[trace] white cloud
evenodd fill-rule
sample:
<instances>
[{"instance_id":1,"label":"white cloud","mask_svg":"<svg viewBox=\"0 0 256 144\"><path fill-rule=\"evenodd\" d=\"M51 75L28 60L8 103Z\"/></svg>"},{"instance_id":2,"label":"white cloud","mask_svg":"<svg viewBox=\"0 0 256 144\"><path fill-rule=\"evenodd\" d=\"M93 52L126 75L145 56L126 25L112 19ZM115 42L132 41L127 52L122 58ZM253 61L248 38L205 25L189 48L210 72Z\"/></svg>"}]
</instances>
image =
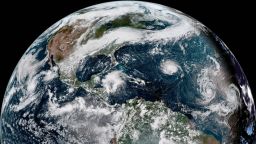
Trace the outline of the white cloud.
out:
<instances>
[{"instance_id":1,"label":"white cloud","mask_svg":"<svg viewBox=\"0 0 256 144\"><path fill-rule=\"evenodd\" d=\"M165 60L161 62L160 67L163 73L168 75L172 75L177 72L180 67L177 63L171 60Z\"/></svg>"},{"instance_id":2,"label":"white cloud","mask_svg":"<svg viewBox=\"0 0 256 144\"><path fill-rule=\"evenodd\" d=\"M106 90L107 93L112 93L117 91L118 89L119 88L125 84L125 76L122 72L118 71L114 71L112 72L107 74L103 80L102 81L103 86Z\"/></svg>"}]
</instances>

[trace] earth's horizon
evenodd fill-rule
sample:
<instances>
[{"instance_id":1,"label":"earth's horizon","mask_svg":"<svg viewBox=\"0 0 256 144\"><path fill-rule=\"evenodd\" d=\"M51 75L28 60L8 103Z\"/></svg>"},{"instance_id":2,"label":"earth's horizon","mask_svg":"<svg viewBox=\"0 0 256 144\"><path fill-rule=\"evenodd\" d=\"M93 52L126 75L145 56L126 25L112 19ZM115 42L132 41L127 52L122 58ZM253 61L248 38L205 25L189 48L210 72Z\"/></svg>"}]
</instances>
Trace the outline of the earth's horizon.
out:
<instances>
[{"instance_id":1,"label":"earth's horizon","mask_svg":"<svg viewBox=\"0 0 256 144\"><path fill-rule=\"evenodd\" d=\"M238 143L245 144L255 142L256 128L256 116L255 105L249 85L245 75L237 60L221 39L205 26L196 20L178 10L154 3L137 1L117 1L103 3L85 8L66 16L48 29L36 39L23 55L12 74L5 93L1 111L0 128L0 140L2 144L23 143L68 143L91 144L161 144L188 143L203 144Z\"/></svg>"}]
</instances>

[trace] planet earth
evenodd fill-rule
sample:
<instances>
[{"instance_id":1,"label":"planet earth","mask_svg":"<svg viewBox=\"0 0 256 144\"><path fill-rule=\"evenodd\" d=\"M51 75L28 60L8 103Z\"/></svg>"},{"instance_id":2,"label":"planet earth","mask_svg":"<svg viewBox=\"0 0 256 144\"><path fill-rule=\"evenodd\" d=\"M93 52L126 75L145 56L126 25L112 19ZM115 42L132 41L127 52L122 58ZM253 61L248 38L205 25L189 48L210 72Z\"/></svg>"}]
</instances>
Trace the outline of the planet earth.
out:
<instances>
[{"instance_id":1,"label":"planet earth","mask_svg":"<svg viewBox=\"0 0 256 144\"><path fill-rule=\"evenodd\" d=\"M71 14L56 23L40 35L25 52L16 67L11 77L5 93L1 111L0 136L1 144L44 143L51 144L58 143L87 144L206 144L235 143L249 144L255 142L256 126L256 116L255 105L252 94L245 75L238 62L228 48L212 31L196 20L177 10L161 5L147 2L131 1L120 1L100 4L88 7Z\"/></svg>"}]
</instances>

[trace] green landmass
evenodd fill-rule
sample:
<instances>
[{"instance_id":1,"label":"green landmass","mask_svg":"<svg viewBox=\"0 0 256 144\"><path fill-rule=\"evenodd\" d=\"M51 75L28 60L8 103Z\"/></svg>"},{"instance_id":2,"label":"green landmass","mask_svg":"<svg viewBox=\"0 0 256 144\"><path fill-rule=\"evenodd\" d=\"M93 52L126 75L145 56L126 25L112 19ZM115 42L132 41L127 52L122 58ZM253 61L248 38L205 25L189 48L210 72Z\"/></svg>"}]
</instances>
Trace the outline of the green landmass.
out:
<instances>
[{"instance_id":1,"label":"green landmass","mask_svg":"<svg viewBox=\"0 0 256 144\"><path fill-rule=\"evenodd\" d=\"M100 38L104 33L106 31L110 29L112 29L120 27L129 27L141 29L145 27L145 26L140 23L132 21L132 17L137 16L139 16L139 14L128 14L130 15L125 15L114 20L102 25L98 28L96 29L95 34L95 38Z\"/></svg>"}]
</instances>

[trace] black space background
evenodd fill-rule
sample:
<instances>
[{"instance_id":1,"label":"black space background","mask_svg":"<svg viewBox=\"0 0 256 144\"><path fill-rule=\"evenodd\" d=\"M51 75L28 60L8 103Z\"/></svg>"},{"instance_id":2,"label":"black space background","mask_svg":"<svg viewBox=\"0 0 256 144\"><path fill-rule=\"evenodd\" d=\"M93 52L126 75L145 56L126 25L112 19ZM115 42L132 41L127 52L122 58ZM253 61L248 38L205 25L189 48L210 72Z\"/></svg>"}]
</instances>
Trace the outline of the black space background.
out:
<instances>
[{"instance_id":1,"label":"black space background","mask_svg":"<svg viewBox=\"0 0 256 144\"><path fill-rule=\"evenodd\" d=\"M0 59L0 103L1 103L9 79L17 63L25 51L36 38L45 30L57 21L71 13L88 6L104 2L99 0L89 1L85 0L59 1L54 0L20 1L14 1L11 0L7 1L1 1L0 4L1 11L0 16ZM255 31L255 23L254 21L256 17L255 10L256 5L253 2L233 0L229 2L222 0L201 1L195 0L191 1L191 0L161 0L157 1L151 1L177 9L187 14L200 21L214 32L224 41L234 54L240 63L247 77L251 87L254 97L256 97L256 55L254 52L256 48L255 45L256 40Z\"/></svg>"}]
</instances>

